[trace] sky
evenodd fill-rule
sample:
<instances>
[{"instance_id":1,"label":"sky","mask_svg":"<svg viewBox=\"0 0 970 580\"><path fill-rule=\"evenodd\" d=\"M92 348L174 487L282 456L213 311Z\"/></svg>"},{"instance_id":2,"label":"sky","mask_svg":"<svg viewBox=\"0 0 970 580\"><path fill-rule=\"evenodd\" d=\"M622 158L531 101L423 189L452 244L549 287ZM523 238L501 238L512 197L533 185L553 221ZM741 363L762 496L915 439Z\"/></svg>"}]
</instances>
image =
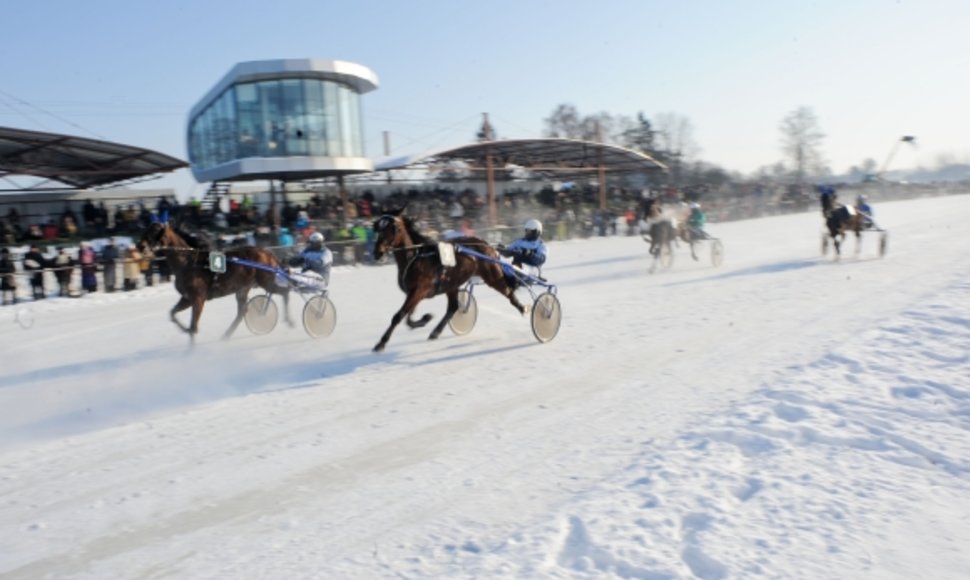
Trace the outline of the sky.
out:
<instances>
[{"instance_id":1,"label":"sky","mask_svg":"<svg viewBox=\"0 0 970 580\"><path fill-rule=\"evenodd\" d=\"M243 325L228 342L219 339L235 311L232 298L208 302L194 350L167 317L177 297L171 285L0 308L0 576L7 578L571 578L795 578L962 579L970 577L970 321L968 239L963 235L970 194L877 204L877 217L889 233L889 252L880 260L872 233L839 261L819 255L817 212L707 225L725 246L725 261L719 269L679 247L670 270L650 274L645 244L635 235L551 243L543 274L556 285L564 316L560 333L546 345L534 341L527 321L494 291L476 290L480 316L470 334L427 341L428 329L398 328L382 354L370 352L402 301L393 266L335 268L330 284L338 322L330 338L310 339L298 324L255 337ZM445 303L438 297L417 307L440 318ZM14 324L14 315L30 310L34 323L28 330Z\"/></svg>"},{"instance_id":2,"label":"sky","mask_svg":"<svg viewBox=\"0 0 970 580\"><path fill-rule=\"evenodd\" d=\"M282 0L272 5L251 0L140 2L101 0L79 3L64 0L25 3L10 15L14 24L0 41L5 60L0 97L0 125L97 137L151 148L186 159L185 133L188 112L237 62L284 58L319 58L351 61L371 68L381 80L379 89L363 97L367 154L383 156L383 132L390 132L391 154L411 154L469 143L487 111L500 138L538 137L545 119L561 103L573 104L584 116L604 112L617 115L676 113L691 119L702 159L746 174L781 160L779 123L801 105L812 108L826 137L821 152L837 174L872 157L880 165L901 135L916 135L920 147L901 151L890 168L934 167L943 155L955 161L970 161L970 118L962 112L970 84L963 72L970 66L970 41L962 27L970 18L970 5L960 0L923 0L670 2L623 0L593 3L570 0L508 1L477 3L419 0L408 2ZM162 187L173 183L181 197L199 186L185 169L162 180Z\"/></svg>"}]
</instances>

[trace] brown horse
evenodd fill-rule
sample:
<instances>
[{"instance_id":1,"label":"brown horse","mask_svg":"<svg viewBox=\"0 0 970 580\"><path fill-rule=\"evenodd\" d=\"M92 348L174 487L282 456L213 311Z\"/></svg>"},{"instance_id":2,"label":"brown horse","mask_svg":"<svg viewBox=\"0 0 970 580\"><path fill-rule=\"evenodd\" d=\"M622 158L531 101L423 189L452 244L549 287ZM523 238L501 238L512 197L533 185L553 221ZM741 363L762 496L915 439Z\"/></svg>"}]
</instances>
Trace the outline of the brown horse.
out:
<instances>
[{"instance_id":1,"label":"brown horse","mask_svg":"<svg viewBox=\"0 0 970 580\"><path fill-rule=\"evenodd\" d=\"M495 258L496 262L480 259L455 251L455 266L443 266L437 243L418 232L410 218L404 216L402 208L385 214L374 222L373 227L376 237L374 253L375 259L380 259L384 254L392 253L397 264L399 286L406 295L405 302L392 318L391 323L373 350L377 352L383 351L395 327L405 318L409 327L413 329L425 326L432 318L432 314L424 314L419 321L412 320L412 314L422 300L444 293L448 300L446 313L429 336L429 340L437 339L459 307L458 292L472 276L478 276L489 286L508 298L510 302L522 315L527 311L518 300L503 273L497 252L486 241L473 237L457 237L442 243L463 245L479 253Z\"/></svg>"},{"instance_id":2,"label":"brown horse","mask_svg":"<svg viewBox=\"0 0 970 580\"><path fill-rule=\"evenodd\" d=\"M164 257L174 275L174 284L181 297L170 313L171 320L190 336L190 343L194 344L194 338L198 331L198 323L206 301L235 293L237 304L237 315L222 337L228 340L245 315L249 291L258 286L271 293L282 295L284 303L284 315L286 322L292 326L288 306L288 288L276 284L274 270L280 266L275 256L267 250L250 246L245 246L226 250L227 263L225 273L214 273L209 268L209 249L207 244L197 240L176 227L160 223L153 223L146 230L137 244L139 251L149 249ZM183 325L174 315L190 307L192 308L190 326ZM266 269L234 264L232 259L239 259L263 265Z\"/></svg>"},{"instance_id":3,"label":"brown horse","mask_svg":"<svg viewBox=\"0 0 970 580\"><path fill-rule=\"evenodd\" d=\"M856 254L861 251L861 232L863 228L865 215L853 206L836 205L831 207L825 219L825 224L828 231L828 236L832 239L835 250L835 260L839 259L841 252L841 246L848 232L854 232L856 239ZM823 253L827 247L827 242L823 247Z\"/></svg>"},{"instance_id":4,"label":"brown horse","mask_svg":"<svg viewBox=\"0 0 970 580\"><path fill-rule=\"evenodd\" d=\"M672 254L672 244L676 241L677 235L676 227L670 217L664 214L660 200L652 197L644 200L643 213L643 220L647 226L647 230L641 234L644 240L650 244L649 253L654 259L649 271L654 272L663 251L670 255Z\"/></svg>"}]
</instances>

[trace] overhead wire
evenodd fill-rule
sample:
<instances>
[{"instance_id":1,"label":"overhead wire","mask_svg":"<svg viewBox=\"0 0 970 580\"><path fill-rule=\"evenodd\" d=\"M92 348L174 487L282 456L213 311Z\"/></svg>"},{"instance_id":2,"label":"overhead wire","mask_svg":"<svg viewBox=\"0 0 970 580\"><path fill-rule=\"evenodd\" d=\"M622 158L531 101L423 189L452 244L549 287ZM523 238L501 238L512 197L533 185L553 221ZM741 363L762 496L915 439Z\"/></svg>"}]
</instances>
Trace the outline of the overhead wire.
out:
<instances>
[{"instance_id":1,"label":"overhead wire","mask_svg":"<svg viewBox=\"0 0 970 580\"><path fill-rule=\"evenodd\" d=\"M53 113L45 109L31 103L19 97L12 95L6 91L0 90L0 94L21 104L36 110L53 118L59 121L103 140L107 140L107 138L76 123L70 120Z\"/></svg>"}]
</instances>

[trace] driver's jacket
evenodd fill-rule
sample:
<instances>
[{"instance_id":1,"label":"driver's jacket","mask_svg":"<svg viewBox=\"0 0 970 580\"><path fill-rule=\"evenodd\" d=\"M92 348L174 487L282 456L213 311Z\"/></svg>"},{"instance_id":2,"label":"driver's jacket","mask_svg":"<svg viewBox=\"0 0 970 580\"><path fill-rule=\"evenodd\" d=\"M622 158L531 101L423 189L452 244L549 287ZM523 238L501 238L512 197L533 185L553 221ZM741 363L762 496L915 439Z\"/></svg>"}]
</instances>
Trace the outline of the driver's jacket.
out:
<instances>
[{"instance_id":1,"label":"driver's jacket","mask_svg":"<svg viewBox=\"0 0 970 580\"><path fill-rule=\"evenodd\" d=\"M313 271L320 275L325 279L329 279L330 270L333 263L333 257L332 253L328 248L314 249L307 247L299 255L290 260L290 265L296 267L300 267L304 272L308 270Z\"/></svg>"},{"instance_id":2,"label":"driver's jacket","mask_svg":"<svg viewBox=\"0 0 970 580\"><path fill-rule=\"evenodd\" d=\"M515 260L528 265L539 267L543 265L546 260L547 254L546 246L541 239L531 240L521 238L514 241L504 248L501 254L511 257Z\"/></svg>"}]
</instances>

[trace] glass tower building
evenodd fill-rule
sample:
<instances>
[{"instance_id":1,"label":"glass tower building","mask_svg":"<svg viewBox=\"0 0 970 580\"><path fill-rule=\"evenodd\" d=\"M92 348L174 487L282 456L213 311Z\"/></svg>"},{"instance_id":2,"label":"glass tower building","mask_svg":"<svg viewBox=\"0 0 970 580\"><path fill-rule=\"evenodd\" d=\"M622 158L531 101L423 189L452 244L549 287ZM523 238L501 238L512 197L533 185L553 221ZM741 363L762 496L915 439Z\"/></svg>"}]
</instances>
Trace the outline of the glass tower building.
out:
<instances>
[{"instance_id":1,"label":"glass tower building","mask_svg":"<svg viewBox=\"0 0 970 580\"><path fill-rule=\"evenodd\" d=\"M365 156L361 101L361 95L378 87L378 77L367 67L349 62L311 59L289 59L239 63L194 106L188 119L187 148L193 174L198 182L265 179L298 180L373 171L373 162Z\"/></svg>"}]
</instances>

